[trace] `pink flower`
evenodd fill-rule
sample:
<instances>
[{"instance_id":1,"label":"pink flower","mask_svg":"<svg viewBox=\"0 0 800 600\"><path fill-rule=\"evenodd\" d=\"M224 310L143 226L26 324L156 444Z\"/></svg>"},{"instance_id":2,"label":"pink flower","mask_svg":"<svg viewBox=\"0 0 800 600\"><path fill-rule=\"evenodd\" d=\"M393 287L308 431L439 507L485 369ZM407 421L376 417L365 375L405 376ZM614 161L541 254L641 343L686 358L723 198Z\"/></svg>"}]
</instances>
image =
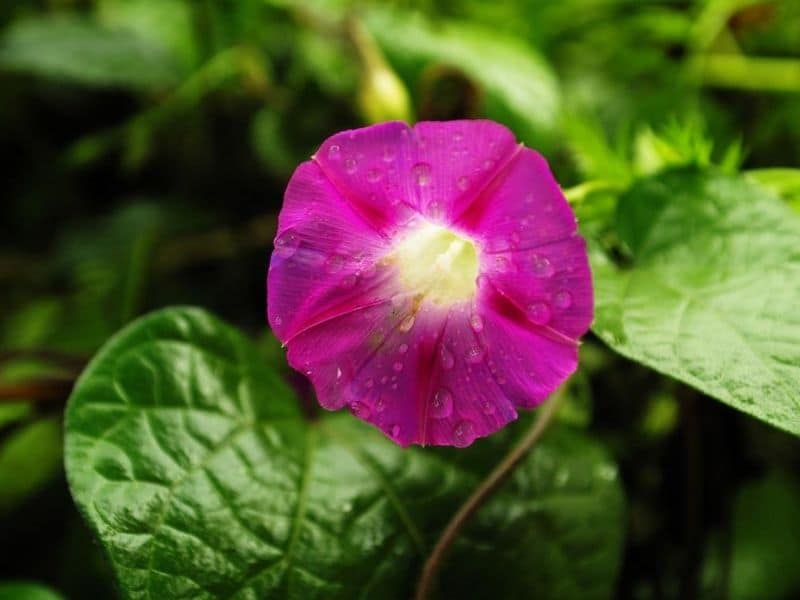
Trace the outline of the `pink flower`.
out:
<instances>
[{"instance_id":1,"label":"pink flower","mask_svg":"<svg viewBox=\"0 0 800 600\"><path fill-rule=\"evenodd\" d=\"M515 419L519 408L534 408L577 368L578 339L592 321L593 297L585 243L577 234L575 217L542 156L516 142L511 131L493 121L420 122L412 128L397 121L339 133L326 140L311 161L300 164L288 184L268 276L268 314L271 327L288 348L289 363L312 379L320 404L331 411L347 407L358 417L375 425L397 443L466 446Z\"/></svg>"}]
</instances>

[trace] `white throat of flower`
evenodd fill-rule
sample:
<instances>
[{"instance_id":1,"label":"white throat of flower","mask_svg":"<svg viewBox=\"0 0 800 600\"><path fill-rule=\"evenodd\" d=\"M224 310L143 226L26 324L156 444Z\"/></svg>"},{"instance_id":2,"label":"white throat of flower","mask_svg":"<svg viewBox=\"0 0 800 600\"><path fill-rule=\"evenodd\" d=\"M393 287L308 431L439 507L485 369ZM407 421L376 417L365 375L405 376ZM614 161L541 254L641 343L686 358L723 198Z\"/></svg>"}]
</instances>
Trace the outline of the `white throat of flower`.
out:
<instances>
[{"instance_id":1,"label":"white throat of flower","mask_svg":"<svg viewBox=\"0 0 800 600\"><path fill-rule=\"evenodd\" d=\"M391 256L398 266L402 285L410 292L423 296L428 301L445 306L471 298L475 292L479 267L478 252L475 244L470 240L442 226L426 222L414 229L397 243Z\"/></svg>"}]
</instances>

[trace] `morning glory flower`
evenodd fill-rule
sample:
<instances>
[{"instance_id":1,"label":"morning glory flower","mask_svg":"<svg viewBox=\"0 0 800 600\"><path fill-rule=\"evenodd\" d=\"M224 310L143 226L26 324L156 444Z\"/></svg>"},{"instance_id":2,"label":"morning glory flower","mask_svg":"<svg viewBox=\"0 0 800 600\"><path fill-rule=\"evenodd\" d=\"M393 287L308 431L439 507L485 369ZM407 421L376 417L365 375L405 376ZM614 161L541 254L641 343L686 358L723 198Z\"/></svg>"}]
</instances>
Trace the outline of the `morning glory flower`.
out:
<instances>
[{"instance_id":1,"label":"morning glory flower","mask_svg":"<svg viewBox=\"0 0 800 600\"><path fill-rule=\"evenodd\" d=\"M578 341L592 321L593 297L585 241L577 234L575 217L543 157L518 143L507 128L487 120L406 123L390 122L336 134L325 141L314 156L296 169L287 187L268 275L268 317L275 334L287 346L289 364L309 376L321 405L328 410L347 408L356 416L375 425L398 444L466 446L517 418L517 411L539 405L577 367Z\"/></svg>"}]
</instances>

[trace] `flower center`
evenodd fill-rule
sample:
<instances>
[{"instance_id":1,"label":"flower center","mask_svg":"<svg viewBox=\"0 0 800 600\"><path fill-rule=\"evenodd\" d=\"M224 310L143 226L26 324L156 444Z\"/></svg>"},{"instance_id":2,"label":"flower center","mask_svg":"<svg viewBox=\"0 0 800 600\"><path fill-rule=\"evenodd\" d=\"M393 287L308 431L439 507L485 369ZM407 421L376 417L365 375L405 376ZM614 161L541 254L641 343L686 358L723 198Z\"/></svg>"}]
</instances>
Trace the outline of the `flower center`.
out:
<instances>
[{"instance_id":1,"label":"flower center","mask_svg":"<svg viewBox=\"0 0 800 600\"><path fill-rule=\"evenodd\" d=\"M437 304L448 305L472 297L475 291L479 265L477 249L473 242L444 227L426 222L401 239L396 246L392 255L398 264L402 283L408 290L423 295L429 300Z\"/></svg>"}]
</instances>

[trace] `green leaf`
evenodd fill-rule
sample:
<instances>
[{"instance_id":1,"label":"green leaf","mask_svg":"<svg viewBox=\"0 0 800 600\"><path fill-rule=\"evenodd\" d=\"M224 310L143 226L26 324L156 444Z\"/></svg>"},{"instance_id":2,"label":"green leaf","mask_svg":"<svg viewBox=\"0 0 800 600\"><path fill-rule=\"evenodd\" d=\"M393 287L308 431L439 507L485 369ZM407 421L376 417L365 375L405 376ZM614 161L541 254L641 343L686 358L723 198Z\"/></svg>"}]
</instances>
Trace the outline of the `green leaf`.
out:
<instances>
[{"instance_id":1,"label":"green leaf","mask_svg":"<svg viewBox=\"0 0 800 600\"><path fill-rule=\"evenodd\" d=\"M736 499L733 512L734 527L730 568L730 597L736 599L747 599L758 598L763 600L796 597L800 591L800 572L797 568L797 557L800 552L800 514L797 510L800 500L800 486L784 475L772 474L762 480L750 484L741 490Z\"/></svg>"},{"instance_id":2,"label":"green leaf","mask_svg":"<svg viewBox=\"0 0 800 600\"><path fill-rule=\"evenodd\" d=\"M62 596L45 586L37 583L27 582L0 582L0 600L61 600Z\"/></svg>"},{"instance_id":3,"label":"green leaf","mask_svg":"<svg viewBox=\"0 0 800 600\"><path fill-rule=\"evenodd\" d=\"M620 198L616 216L617 233L632 254L631 266L617 266L600 250L591 252L596 292L595 332L617 352L685 382L747 413L795 434L800 433L800 398L796 392L800 372L800 320L796 317L800 299L800 219L769 191L740 177L684 171L670 173L638 182Z\"/></svg>"},{"instance_id":4,"label":"green leaf","mask_svg":"<svg viewBox=\"0 0 800 600\"><path fill-rule=\"evenodd\" d=\"M0 442L0 516L8 512L49 481L59 472L61 466L62 452L61 425L59 418L51 417L25 424Z\"/></svg>"},{"instance_id":5,"label":"green leaf","mask_svg":"<svg viewBox=\"0 0 800 600\"><path fill-rule=\"evenodd\" d=\"M747 171L745 174L750 178L773 191L784 199L798 212L800 212L800 169L786 168L765 168Z\"/></svg>"},{"instance_id":6,"label":"green leaf","mask_svg":"<svg viewBox=\"0 0 800 600\"><path fill-rule=\"evenodd\" d=\"M179 80L179 70L169 54L161 47L141 38L134 32L122 29L117 30L104 28L85 18L54 16L15 21L0 40L0 69L28 73L39 76L88 86L103 87L120 87L152 90L171 86Z\"/></svg>"},{"instance_id":7,"label":"green leaf","mask_svg":"<svg viewBox=\"0 0 800 600\"><path fill-rule=\"evenodd\" d=\"M198 309L167 309L134 322L106 344L81 377L67 408L66 466L69 482L77 504L106 549L126 598L171 597L408 598L423 558L441 527L505 449L500 437L476 444L465 453L401 448L350 415L332 415L310 423L303 418L291 391L262 360L258 348L230 327ZM619 505L609 506L608 495L598 497L591 475L598 474L620 493L613 466L586 442L582 445L546 438L509 491L493 500L489 522L522 497L537 494L554 509L566 479L581 485L587 501L566 508L558 520L566 529L604 523L587 555L614 554L621 525ZM604 590L616 575L616 561L586 560L605 567L585 574ZM543 553L569 540L556 536L540 541ZM581 577L550 570L564 566L547 564L547 578ZM515 530L533 540L534 534L520 522ZM505 531L503 540L515 543L514 528ZM541 531L541 519L531 519L531 526ZM558 445L569 443L569 456ZM569 531L579 537L593 534Z\"/></svg>"},{"instance_id":8,"label":"green leaf","mask_svg":"<svg viewBox=\"0 0 800 600\"><path fill-rule=\"evenodd\" d=\"M484 88L486 93L485 113L487 117L506 123L528 144L540 147L551 142L558 115L560 96L556 77L549 66L536 50L520 39L475 24L453 21L429 21L422 15L399 11L371 10L365 23L394 63L417 75L426 67L437 64L458 68Z\"/></svg>"},{"instance_id":9,"label":"green leaf","mask_svg":"<svg viewBox=\"0 0 800 600\"><path fill-rule=\"evenodd\" d=\"M624 502L615 465L604 450L574 431L562 428L552 430L536 449L514 473L510 481L479 513L457 544L442 576L441 587L448 597L483 598L609 598L613 596L615 577L622 556L623 536Z\"/></svg>"}]
</instances>

